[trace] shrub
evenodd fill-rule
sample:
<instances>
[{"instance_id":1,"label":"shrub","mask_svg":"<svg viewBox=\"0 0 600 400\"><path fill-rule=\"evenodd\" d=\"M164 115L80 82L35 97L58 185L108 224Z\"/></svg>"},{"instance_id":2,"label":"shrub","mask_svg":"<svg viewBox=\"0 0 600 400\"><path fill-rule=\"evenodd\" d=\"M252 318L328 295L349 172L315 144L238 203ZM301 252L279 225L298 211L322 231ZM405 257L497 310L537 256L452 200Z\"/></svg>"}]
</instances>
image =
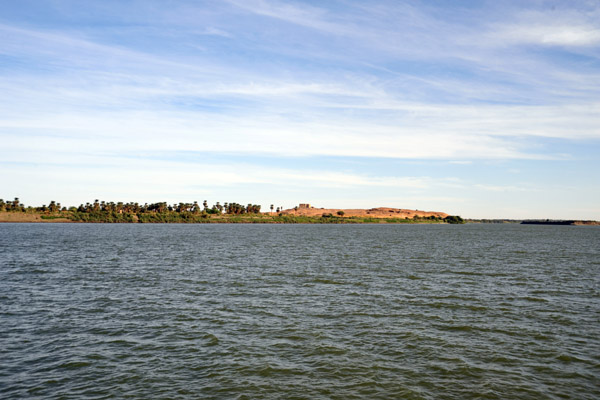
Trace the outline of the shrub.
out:
<instances>
[{"instance_id":1,"label":"shrub","mask_svg":"<svg viewBox=\"0 0 600 400\"><path fill-rule=\"evenodd\" d=\"M448 217L444 218L444 222L451 224L463 224L466 222L459 216L446 216Z\"/></svg>"}]
</instances>

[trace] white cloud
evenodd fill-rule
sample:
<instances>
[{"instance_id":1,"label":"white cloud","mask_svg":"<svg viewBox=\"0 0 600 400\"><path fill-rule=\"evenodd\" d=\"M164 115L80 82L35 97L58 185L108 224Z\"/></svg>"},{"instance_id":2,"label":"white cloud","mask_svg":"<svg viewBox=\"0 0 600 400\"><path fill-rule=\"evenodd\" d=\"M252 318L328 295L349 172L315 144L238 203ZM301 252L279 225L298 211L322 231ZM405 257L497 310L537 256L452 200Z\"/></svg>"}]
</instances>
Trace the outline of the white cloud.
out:
<instances>
[{"instance_id":1,"label":"white cloud","mask_svg":"<svg viewBox=\"0 0 600 400\"><path fill-rule=\"evenodd\" d=\"M449 161L450 164L465 165L470 165L474 162L470 161L461 160L458 160L454 161Z\"/></svg>"},{"instance_id":2,"label":"white cloud","mask_svg":"<svg viewBox=\"0 0 600 400\"><path fill-rule=\"evenodd\" d=\"M600 28L592 26L574 26L554 24L555 25L542 25L524 26L520 25L510 26L505 26L498 34L505 40L510 43L517 43L547 45L566 46L594 46L600 44Z\"/></svg>"},{"instance_id":3,"label":"white cloud","mask_svg":"<svg viewBox=\"0 0 600 400\"><path fill-rule=\"evenodd\" d=\"M529 186L525 187L518 186L512 185L496 185L480 184L476 184L475 187L486 191L497 192L514 192L531 191L536 190Z\"/></svg>"},{"instance_id":4,"label":"white cloud","mask_svg":"<svg viewBox=\"0 0 600 400\"><path fill-rule=\"evenodd\" d=\"M582 47L596 46L600 44L600 8L598 4L587 8L569 7L560 7L548 9L527 9L514 11L512 21L506 20L496 24L492 32L497 38L510 44L529 44L547 46Z\"/></svg>"},{"instance_id":5,"label":"white cloud","mask_svg":"<svg viewBox=\"0 0 600 400\"><path fill-rule=\"evenodd\" d=\"M228 2L248 12L277 19L302 26L336 34L352 32L346 26L331 22L333 15L327 13L325 9L307 5L300 5L270 0L246 0L242 1L236 0L225 0Z\"/></svg>"},{"instance_id":6,"label":"white cloud","mask_svg":"<svg viewBox=\"0 0 600 400\"><path fill-rule=\"evenodd\" d=\"M389 191L399 191L424 190L444 183L444 180L426 177L384 176L306 169L301 170L279 167L270 167L247 163L206 163L201 160L191 161L156 160L145 158L125 158L111 155L87 154L71 157L68 152L47 154L43 150L29 149L29 158L38 160L33 163L23 163L18 161L25 153L15 153L14 158L3 159L5 171L9 172L5 180L6 188L10 188L29 203L50 201L39 194L53 193L52 187L61 188L54 196L65 204L73 204L90 200L89 195L109 200L162 201L176 202L211 193L224 193L230 189L243 191L245 187L268 188L268 192L275 188L287 197L300 189L306 192L315 190L336 191L356 190L365 191L379 188ZM255 198L247 201L260 200L264 195L255 194ZM288 201L299 201L296 196Z\"/></svg>"},{"instance_id":7,"label":"white cloud","mask_svg":"<svg viewBox=\"0 0 600 400\"><path fill-rule=\"evenodd\" d=\"M285 99L274 114L253 107L230 114L191 110L160 109L162 104L148 106L148 110L142 111L135 105L143 102L143 96L132 103L126 100L122 104L123 112L103 111L101 103L110 99L108 94L96 93L97 98L81 100L94 103L80 110L58 103L51 106L58 112L46 109L45 102L50 103L53 93L41 104L33 103L26 105L13 98L13 104L6 103L0 119L0 129L6 150L36 147L51 150L89 148L99 151L149 151L153 150L222 152L225 147L230 152L252 154L351 156L464 160L488 158L505 159L525 158L533 159L558 157L544 149L530 148L523 138L600 139L600 105L586 106L517 107L513 106L456 106L409 104L377 105L375 110L387 109L400 113L374 121L340 111L324 110L294 110L294 101L286 104ZM297 111L314 114L309 117L300 117Z\"/></svg>"}]
</instances>

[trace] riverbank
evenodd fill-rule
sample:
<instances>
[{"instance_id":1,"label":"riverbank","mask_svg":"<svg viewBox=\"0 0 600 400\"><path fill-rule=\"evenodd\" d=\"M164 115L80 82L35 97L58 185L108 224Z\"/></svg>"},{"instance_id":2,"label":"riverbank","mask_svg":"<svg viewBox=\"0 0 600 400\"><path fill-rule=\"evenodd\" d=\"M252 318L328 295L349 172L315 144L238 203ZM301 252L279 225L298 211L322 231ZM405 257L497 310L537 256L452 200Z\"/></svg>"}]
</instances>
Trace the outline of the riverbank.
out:
<instances>
[{"instance_id":1,"label":"riverbank","mask_svg":"<svg viewBox=\"0 0 600 400\"><path fill-rule=\"evenodd\" d=\"M348 213L338 209L315 209L321 212L304 213L296 212L292 209L277 213L235 214L219 214L164 212L128 213L122 213L107 211L88 212L66 211L60 211L53 213L44 213L31 211L21 212L0 212L0 223L251 223L274 224L289 223L306 224L439 224L486 223L490 224L505 223L546 225L593 226L600 226L600 221L584 220L521 220L499 219L490 220L474 219L464 219L443 213L412 210L400 213L391 209L352 210Z\"/></svg>"},{"instance_id":2,"label":"riverbank","mask_svg":"<svg viewBox=\"0 0 600 400\"><path fill-rule=\"evenodd\" d=\"M47 215L42 213L22 212L0 212L0 223L55 223L59 222L64 223L68 223L73 222L66 213L61 213L57 215Z\"/></svg>"},{"instance_id":3,"label":"riverbank","mask_svg":"<svg viewBox=\"0 0 600 400\"><path fill-rule=\"evenodd\" d=\"M361 216L351 216L339 215L326 212L311 216L303 215L292 215L284 213L264 213L231 215L227 214L202 214L170 212L122 213L107 211L86 212L68 211L61 211L53 213L25 212L0 212L0 222L25 223L152 223L276 223L323 224L399 223L410 224L424 224L464 223L461 217L455 216L438 217L434 215L424 216L414 216L410 218L401 217Z\"/></svg>"},{"instance_id":4,"label":"riverbank","mask_svg":"<svg viewBox=\"0 0 600 400\"><path fill-rule=\"evenodd\" d=\"M600 225L600 221L582 220L525 220L521 222L521 224L540 225L559 225L580 226L584 226L588 225L591 226L595 226Z\"/></svg>"}]
</instances>

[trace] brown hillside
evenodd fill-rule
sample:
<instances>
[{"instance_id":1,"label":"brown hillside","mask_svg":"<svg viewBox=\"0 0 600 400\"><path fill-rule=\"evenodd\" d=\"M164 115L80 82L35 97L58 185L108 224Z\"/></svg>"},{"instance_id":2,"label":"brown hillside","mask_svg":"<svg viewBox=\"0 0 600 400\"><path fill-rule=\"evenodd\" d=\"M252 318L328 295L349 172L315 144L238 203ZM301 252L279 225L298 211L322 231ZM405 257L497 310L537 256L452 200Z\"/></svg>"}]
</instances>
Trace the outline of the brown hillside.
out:
<instances>
[{"instance_id":1,"label":"brown hillside","mask_svg":"<svg viewBox=\"0 0 600 400\"><path fill-rule=\"evenodd\" d=\"M441 212L403 209L385 207L381 207L368 209L333 209L319 208L302 206L295 209L287 209L281 212L286 215L318 217L324 214L329 214L337 215L338 210L344 212L344 217L359 217L382 218L401 218L410 219L415 216L422 217L436 216L437 217L445 218L448 214Z\"/></svg>"},{"instance_id":2,"label":"brown hillside","mask_svg":"<svg viewBox=\"0 0 600 400\"><path fill-rule=\"evenodd\" d=\"M43 214L39 213L5 212L0 212L0 222L35 222L39 223L60 222L73 222L66 218L46 219L41 219Z\"/></svg>"}]
</instances>

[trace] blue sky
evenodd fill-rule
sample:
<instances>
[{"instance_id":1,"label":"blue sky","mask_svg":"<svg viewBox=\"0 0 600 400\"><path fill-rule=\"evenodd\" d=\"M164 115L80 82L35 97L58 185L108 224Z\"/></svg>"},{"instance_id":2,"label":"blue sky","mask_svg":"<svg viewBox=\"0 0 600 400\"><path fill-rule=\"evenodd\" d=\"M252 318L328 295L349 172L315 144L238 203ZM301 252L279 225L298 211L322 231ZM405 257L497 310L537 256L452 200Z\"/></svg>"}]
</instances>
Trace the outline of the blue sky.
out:
<instances>
[{"instance_id":1,"label":"blue sky","mask_svg":"<svg viewBox=\"0 0 600 400\"><path fill-rule=\"evenodd\" d=\"M22 0L0 2L0 197L16 197L30 205L48 204L51 199L73 206L98 198L109 201L230 201L289 207L305 201L320 207L350 208L384 206L441 211L473 218L573 218L600 219L600 3L596 1L286 1L264 0L181 1L108 1Z\"/></svg>"}]
</instances>

